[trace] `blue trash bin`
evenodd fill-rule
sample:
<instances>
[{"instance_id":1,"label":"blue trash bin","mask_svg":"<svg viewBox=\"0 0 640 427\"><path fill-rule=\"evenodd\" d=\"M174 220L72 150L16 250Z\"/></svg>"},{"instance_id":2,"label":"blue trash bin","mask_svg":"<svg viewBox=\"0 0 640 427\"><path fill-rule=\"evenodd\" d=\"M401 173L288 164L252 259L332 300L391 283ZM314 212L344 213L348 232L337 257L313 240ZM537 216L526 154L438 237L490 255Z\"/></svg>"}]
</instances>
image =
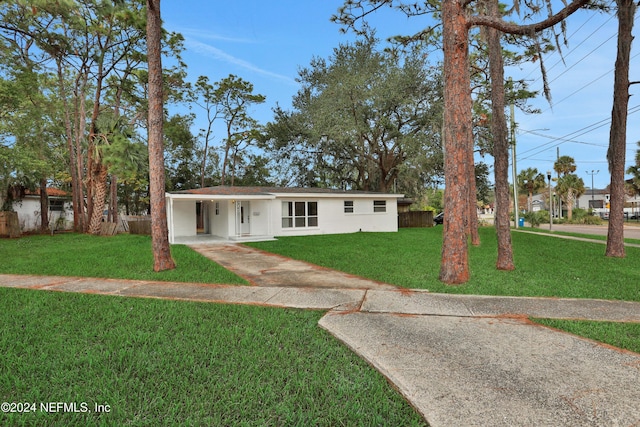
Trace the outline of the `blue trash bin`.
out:
<instances>
[{"instance_id":1,"label":"blue trash bin","mask_svg":"<svg viewBox=\"0 0 640 427\"><path fill-rule=\"evenodd\" d=\"M524 227L525 220L523 219L525 218L520 217L518 223L519 223L519 227Z\"/></svg>"}]
</instances>

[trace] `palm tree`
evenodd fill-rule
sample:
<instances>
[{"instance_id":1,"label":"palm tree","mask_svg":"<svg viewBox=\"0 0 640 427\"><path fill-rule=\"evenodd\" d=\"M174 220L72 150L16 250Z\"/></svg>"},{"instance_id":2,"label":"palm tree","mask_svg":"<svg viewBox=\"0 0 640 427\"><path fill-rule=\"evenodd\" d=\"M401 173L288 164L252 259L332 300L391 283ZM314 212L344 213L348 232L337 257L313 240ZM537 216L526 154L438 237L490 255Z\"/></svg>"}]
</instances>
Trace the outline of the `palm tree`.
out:
<instances>
[{"instance_id":1,"label":"palm tree","mask_svg":"<svg viewBox=\"0 0 640 427\"><path fill-rule=\"evenodd\" d=\"M558 180L563 176L567 175L576 171L576 166L575 161L572 157L564 155L566 156L560 156L554 164L554 169L558 175ZM559 216L562 217L562 197L559 201L559 209L558 207Z\"/></svg>"},{"instance_id":2,"label":"palm tree","mask_svg":"<svg viewBox=\"0 0 640 427\"><path fill-rule=\"evenodd\" d=\"M570 156L560 156L554 164L554 170L558 173L558 177L564 176L575 172L576 168L575 160Z\"/></svg>"},{"instance_id":3,"label":"palm tree","mask_svg":"<svg viewBox=\"0 0 640 427\"><path fill-rule=\"evenodd\" d=\"M519 191L527 192L528 196L528 212L532 211L532 198L534 193L545 187L545 178L543 174L539 173L536 168L528 168L521 171L518 175L518 179Z\"/></svg>"},{"instance_id":4,"label":"palm tree","mask_svg":"<svg viewBox=\"0 0 640 427\"><path fill-rule=\"evenodd\" d=\"M574 174L567 174L559 178L556 188L556 190L564 202L567 204L568 216L569 221L571 221L573 208L576 198L585 193L585 189L584 182L581 178Z\"/></svg>"}]
</instances>

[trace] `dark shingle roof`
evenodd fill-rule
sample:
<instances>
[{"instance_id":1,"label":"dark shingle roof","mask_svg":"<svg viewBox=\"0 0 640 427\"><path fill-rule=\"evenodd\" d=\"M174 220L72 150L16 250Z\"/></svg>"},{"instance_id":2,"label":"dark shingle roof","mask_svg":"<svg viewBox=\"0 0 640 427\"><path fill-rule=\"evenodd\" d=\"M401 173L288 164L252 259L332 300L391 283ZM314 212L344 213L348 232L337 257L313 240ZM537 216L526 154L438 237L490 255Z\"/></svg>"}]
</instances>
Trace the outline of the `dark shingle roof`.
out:
<instances>
[{"instance_id":1,"label":"dark shingle roof","mask_svg":"<svg viewBox=\"0 0 640 427\"><path fill-rule=\"evenodd\" d=\"M276 193L295 194L342 194L346 195L351 194L373 194L389 194L387 193L362 191L356 190L345 190L321 188L303 188L281 187L247 186L216 186L171 192L171 194L195 194L211 196L220 195L268 195Z\"/></svg>"}]
</instances>

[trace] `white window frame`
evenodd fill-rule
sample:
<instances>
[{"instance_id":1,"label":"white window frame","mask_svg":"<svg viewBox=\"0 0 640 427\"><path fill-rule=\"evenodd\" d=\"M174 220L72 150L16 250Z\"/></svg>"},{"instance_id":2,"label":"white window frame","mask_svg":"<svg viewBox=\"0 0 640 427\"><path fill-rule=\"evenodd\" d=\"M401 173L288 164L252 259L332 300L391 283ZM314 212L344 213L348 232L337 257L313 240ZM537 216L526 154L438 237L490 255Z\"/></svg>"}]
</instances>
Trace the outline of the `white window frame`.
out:
<instances>
[{"instance_id":1,"label":"white window frame","mask_svg":"<svg viewBox=\"0 0 640 427\"><path fill-rule=\"evenodd\" d=\"M376 213L386 213L386 200L374 200L373 203L373 212Z\"/></svg>"},{"instance_id":2,"label":"white window frame","mask_svg":"<svg viewBox=\"0 0 640 427\"><path fill-rule=\"evenodd\" d=\"M354 201L352 200L345 200L344 203L344 213L353 213L355 212L354 207Z\"/></svg>"},{"instance_id":3,"label":"white window frame","mask_svg":"<svg viewBox=\"0 0 640 427\"><path fill-rule=\"evenodd\" d=\"M315 228L318 227L318 202L310 200L299 200L295 201L282 201L282 228L286 229Z\"/></svg>"}]
</instances>

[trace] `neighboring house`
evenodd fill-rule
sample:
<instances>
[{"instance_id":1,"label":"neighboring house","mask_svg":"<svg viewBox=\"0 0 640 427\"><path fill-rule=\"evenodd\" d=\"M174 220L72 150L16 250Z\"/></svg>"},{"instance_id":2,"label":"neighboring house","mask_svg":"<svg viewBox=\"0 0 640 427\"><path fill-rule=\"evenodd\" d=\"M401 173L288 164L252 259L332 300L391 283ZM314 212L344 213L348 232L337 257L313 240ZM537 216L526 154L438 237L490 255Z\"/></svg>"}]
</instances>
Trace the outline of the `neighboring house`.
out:
<instances>
[{"instance_id":1,"label":"neighboring house","mask_svg":"<svg viewBox=\"0 0 640 427\"><path fill-rule=\"evenodd\" d=\"M57 230L65 230L73 228L73 211L70 197L65 191L54 188L47 188L47 193L49 200L49 211L48 216L50 226ZM40 189L33 192L27 191L22 199L14 201L12 207L14 211L18 213L18 221L22 232L29 231L39 230L41 225L40 204Z\"/></svg>"},{"instance_id":2,"label":"neighboring house","mask_svg":"<svg viewBox=\"0 0 640 427\"><path fill-rule=\"evenodd\" d=\"M397 201L403 195L360 191L348 191L313 188L240 187L219 186L166 193L167 215L170 243L185 243L204 237L243 241L267 240L279 236L350 233L359 231L378 232L394 232L398 230Z\"/></svg>"},{"instance_id":3,"label":"neighboring house","mask_svg":"<svg viewBox=\"0 0 640 427\"><path fill-rule=\"evenodd\" d=\"M605 190L594 189L592 194L592 189L587 189L587 191L579 198L576 206L585 209L593 208L594 212L602 216L607 216L610 210L610 194ZM636 218L640 217L640 197L637 195L626 195L625 198L624 211L627 217L631 217Z\"/></svg>"},{"instance_id":4,"label":"neighboring house","mask_svg":"<svg viewBox=\"0 0 640 427\"><path fill-rule=\"evenodd\" d=\"M532 196L532 212L535 212L543 210L548 210L548 206L546 206L545 196L549 196L545 194L536 194Z\"/></svg>"},{"instance_id":5,"label":"neighboring house","mask_svg":"<svg viewBox=\"0 0 640 427\"><path fill-rule=\"evenodd\" d=\"M589 209L595 209L597 210L606 209L606 206L609 201L609 195L607 190L603 189L595 189L587 188L584 194L581 195L576 201L576 208Z\"/></svg>"},{"instance_id":6,"label":"neighboring house","mask_svg":"<svg viewBox=\"0 0 640 427\"><path fill-rule=\"evenodd\" d=\"M605 217L610 212L610 195L606 189L593 189L588 188L581 196L577 198L575 203L574 208L578 208L588 210L592 209L594 213ZM632 196L627 195L625 202L624 211L628 217L632 217L636 218L640 217L640 198L638 195ZM549 195L541 193L533 196L533 211L544 209L548 209L547 203ZM566 214L566 205L563 201L563 215Z\"/></svg>"}]
</instances>

